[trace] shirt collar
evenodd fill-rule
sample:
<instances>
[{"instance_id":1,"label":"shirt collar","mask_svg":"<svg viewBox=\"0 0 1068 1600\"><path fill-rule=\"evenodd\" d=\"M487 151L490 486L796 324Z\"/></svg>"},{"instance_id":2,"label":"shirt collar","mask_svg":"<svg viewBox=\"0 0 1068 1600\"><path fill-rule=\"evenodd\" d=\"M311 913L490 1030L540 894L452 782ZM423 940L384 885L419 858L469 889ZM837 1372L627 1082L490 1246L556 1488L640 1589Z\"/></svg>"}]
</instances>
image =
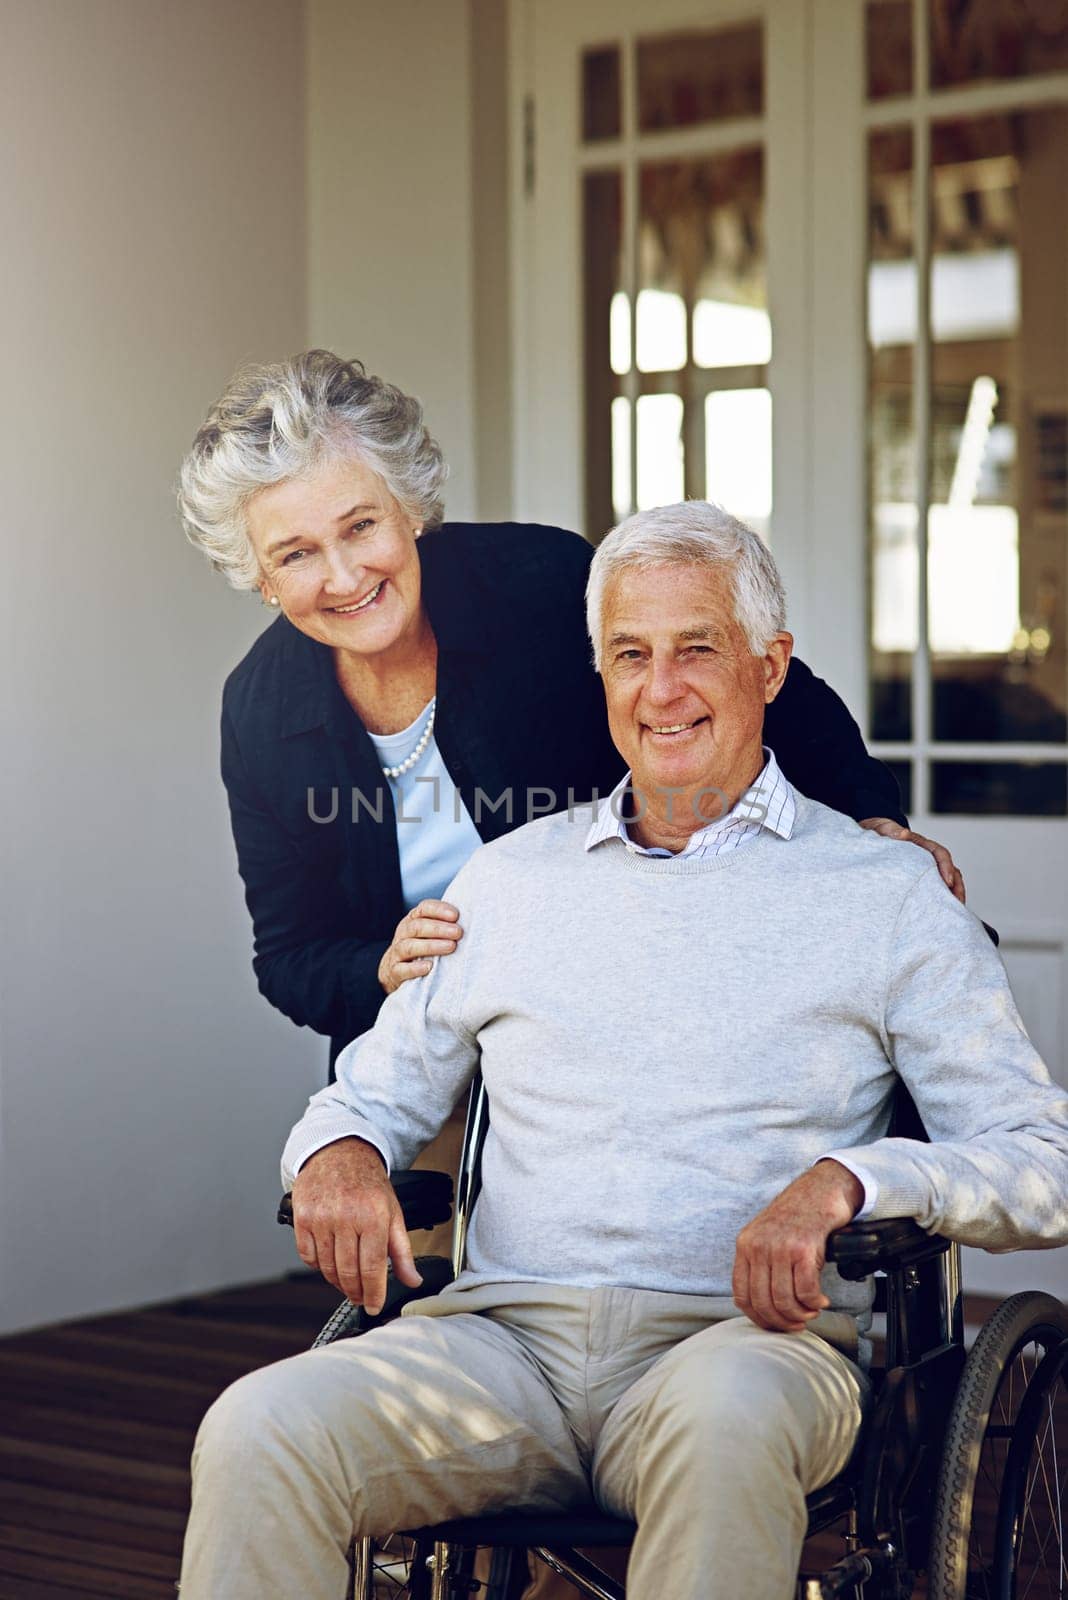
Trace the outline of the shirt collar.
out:
<instances>
[{"instance_id":1,"label":"shirt collar","mask_svg":"<svg viewBox=\"0 0 1068 1600\"><path fill-rule=\"evenodd\" d=\"M783 839L791 838L796 818L796 801L793 788L782 773L771 749L764 746L765 764L759 776L726 816L714 820L691 835L681 855L691 853L701 841L731 829L766 829ZM610 839L620 839L631 849L644 849L630 840L624 819L626 809L625 798L632 782L629 770L606 799L598 802L595 816L586 835L585 846L587 851Z\"/></svg>"}]
</instances>

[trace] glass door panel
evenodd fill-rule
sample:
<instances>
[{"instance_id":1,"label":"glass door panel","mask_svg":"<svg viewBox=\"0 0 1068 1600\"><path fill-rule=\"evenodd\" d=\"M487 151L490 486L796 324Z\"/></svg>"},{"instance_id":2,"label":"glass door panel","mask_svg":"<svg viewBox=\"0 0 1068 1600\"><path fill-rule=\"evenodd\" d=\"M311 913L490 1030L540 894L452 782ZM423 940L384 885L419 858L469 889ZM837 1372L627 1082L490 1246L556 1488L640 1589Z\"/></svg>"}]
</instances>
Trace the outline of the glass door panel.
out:
<instances>
[{"instance_id":1,"label":"glass door panel","mask_svg":"<svg viewBox=\"0 0 1068 1600\"><path fill-rule=\"evenodd\" d=\"M1058 506L1055 484L1065 470L1049 423L1065 415L1068 384L1068 109L1046 107L984 117L934 122L931 133L930 420L930 490L928 520L929 643L932 666L932 730L935 741L1063 743L1068 737L1068 589L1068 514ZM1033 795L1034 774L1023 787Z\"/></svg>"},{"instance_id":2,"label":"glass door panel","mask_svg":"<svg viewBox=\"0 0 1068 1600\"><path fill-rule=\"evenodd\" d=\"M766 537L771 515L771 407L766 375L773 345L767 302L763 149L749 146L713 155L637 163L630 172L637 203L633 224L633 283L626 282L626 169L589 172L584 177L585 255L586 499L589 531L595 539L627 512L692 496L718 498L737 515L748 516Z\"/></svg>"},{"instance_id":3,"label":"glass door panel","mask_svg":"<svg viewBox=\"0 0 1068 1600\"><path fill-rule=\"evenodd\" d=\"M1016 79L1068 70L1068 0L984 0L962 4L960 0L929 0L928 11L930 73L932 89L995 80Z\"/></svg>"},{"instance_id":4,"label":"glass door panel","mask_svg":"<svg viewBox=\"0 0 1068 1600\"><path fill-rule=\"evenodd\" d=\"M870 100L878 100L911 93L913 78L913 0L867 0L865 15L865 40L867 95Z\"/></svg>"},{"instance_id":5,"label":"glass door panel","mask_svg":"<svg viewBox=\"0 0 1068 1600\"><path fill-rule=\"evenodd\" d=\"M588 143L619 138L622 129L621 72L620 51L617 45L584 51L582 62L582 112L583 138Z\"/></svg>"},{"instance_id":6,"label":"glass door panel","mask_svg":"<svg viewBox=\"0 0 1068 1600\"><path fill-rule=\"evenodd\" d=\"M1020 40L1020 6L913 3L913 82L935 86L883 108L886 83L870 70L875 39L902 42L904 19L889 0L870 0L865 12L868 59L867 165L868 505L870 572L869 701L872 733L895 761L908 764L917 807L945 814L1032 817L1065 816L1068 727L1068 139L1068 84L1055 29ZM968 111L949 114L938 90L968 85ZM1039 88L1026 78L1061 70Z\"/></svg>"},{"instance_id":7,"label":"glass door panel","mask_svg":"<svg viewBox=\"0 0 1068 1600\"><path fill-rule=\"evenodd\" d=\"M762 115L764 98L763 30L758 22L737 27L695 30L641 38L637 45L638 125L641 133Z\"/></svg>"}]
</instances>

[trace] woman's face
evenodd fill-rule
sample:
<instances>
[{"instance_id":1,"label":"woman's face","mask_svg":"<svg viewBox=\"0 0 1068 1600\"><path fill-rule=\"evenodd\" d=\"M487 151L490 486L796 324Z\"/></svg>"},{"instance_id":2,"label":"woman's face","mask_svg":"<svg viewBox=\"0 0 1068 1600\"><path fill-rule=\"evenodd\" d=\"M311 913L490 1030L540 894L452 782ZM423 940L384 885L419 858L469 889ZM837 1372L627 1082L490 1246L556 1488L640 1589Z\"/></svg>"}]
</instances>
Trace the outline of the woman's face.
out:
<instances>
[{"instance_id":1,"label":"woman's face","mask_svg":"<svg viewBox=\"0 0 1068 1600\"><path fill-rule=\"evenodd\" d=\"M356 460L328 459L313 474L287 481L258 492L247 507L247 529L261 567L260 591L267 602L276 597L287 618L306 635L332 647L362 655L378 655L415 634L420 622L421 570L414 542L420 526L397 504L378 475Z\"/></svg>"}]
</instances>

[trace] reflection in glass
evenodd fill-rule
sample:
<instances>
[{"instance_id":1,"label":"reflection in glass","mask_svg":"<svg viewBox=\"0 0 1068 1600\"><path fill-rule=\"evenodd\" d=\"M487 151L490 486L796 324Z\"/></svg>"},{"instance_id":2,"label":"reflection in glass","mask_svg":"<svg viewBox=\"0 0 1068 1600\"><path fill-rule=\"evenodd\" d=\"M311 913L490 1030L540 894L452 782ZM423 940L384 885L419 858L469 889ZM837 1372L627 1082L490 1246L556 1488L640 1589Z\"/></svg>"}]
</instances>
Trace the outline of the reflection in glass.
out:
<instances>
[{"instance_id":1,"label":"reflection in glass","mask_svg":"<svg viewBox=\"0 0 1068 1600\"><path fill-rule=\"evenodd\" d=\"M866 8L866 30L867 96L872 100L912 93L912 0L868 0Z\"/></svg>"},{"instance_id":2,"label":"reflection in glass","mask_svg":"<svg viewBox=\"0 0 1068 1600\"><path fill-rule=\"evenodd\" d=\"M1064 399L1068 368L1068 110L1044 109L935 124L932 128L932 363L928 585L934 735L939 741L1063 741L1068 731L1068 659L1065 646L1068 515L1044 499L1041 420Z\"/></svg>"},{"instance_id":3,"label":"reflection in glass","mask_svg":"<svg viewBox=\"0 0 1068 1600\"><path fill-rule=\"evenodd\" d=\"M717 30L660 35L637 42L638 123L642 133L668 128L676 128L740 117L761 116L763 108L763 34L759 22Z\"/></svg>"},{"instance_id":4,"label":"reflection in glass","mask_svg":"<svg viewBox=\"0 0 1068 1600\"><path fill-rule=\"evenodd\" d=\"M626 374L631 368L631 326L629 297L623 291L617 291L612 296L610 304L610 363L612 372L618 375Z\"/></svg>"},{"instance_id":5,"label":"reflection in glass","mask_svg":"<svg viewBox=\"0 0 1068 1600\"><path fill-rule=\"evenodd\" d=\"M771 358L771 322L767 311L756 307L733 304L702 297L695 304L693 318L693 358L696 365L705 368L767 364Z\"/></svg>"},{"instance_id":6,"label":"reflection in glass","mask_svg":"<svg viewBox=\"0 0 1068 1600\"><path fill-rule=\"evenodd\" d=\"M619 46L608 46L585 51L582 60L582 113L583 139L588 142L620 137L622 123L621 110L621 67Z\"/></svg>"},{"instance_id":7,"label":"reflection in glass","mask_svg":"<svg viewBox=\"0 0 1068 1600\"><path fill-rule=\"evenodd\" d=\"M772 403L770 391L765 388L715 391L707 396L705 410L706 465L706 497L720 504L767 539L772 507Z\"/></svg>"},{"instance_id":8,"label":"reflection in glass","mask_svg":"<svg viewBox=\"0 0 1068 1600\"><path fill-rule=\"evenodd\" d=\"M641 395L637 401L637 508L641 510L681 501L684 497L684 462L682 436L683 402L680 396L673 394Z\"/></svg>"},{"instance_id":9,"label":"reflection in glass","mask_svg":"<svg viewBox=\"0 0 1068 1600\"><path fill-rule=\"evenodd\" d=\"M587 173L583 179L584 315L585 448L586 464L586 531L594 538L613 522L616 474L615 401L620 391L620 377L630 366L630 333L628 303L622 284L622 180L618 170ZM626 475L629 486L629 454Z\"/></svg>"},{"instance_id":10,"label":"reflection in glass","mask_svg":"<svg viewBox=\"0 0 1068 1600\"><path fill-rule=\"evenodd\" d=\"M1019 816L1064 816L1068 811L1068 769L1063 762L963 762L935 761L931 769L931 812L936 813Z\"/></svg>"},{"instance_id":11,"label":"reflection in glass","mask_svg":"<svg viewBox=\"0 0 1068 1600\"><path fill-rule=\"evenodd\" d=\"M631 423L631 403L626 397L616 397L611 405L612 471L612 502L613 520L619 522L633 511L631 479L632 472ZM607 530L607 526L588 528L588 536L596 540Z\"/></svg>"},{"instance_id":12,"label":"reflection in glass","mask_svg":"<svg viewBox=\"0 0 1068 1600\"><path fill-rule=\"evenodd\" d=\"M872 599L870 671L872 736L881 740L908 740L912 735L911 691L912 657L918 642L919 602L917 520L916 444L913 414L913 364L918 312L912 193L912 136L908 128L873 132L869 141L869 261L867 290L869 442L868 480Z\"/></svg>"},{"instance_id":13,"label":"reflection in glass","mask_svg":"<svg viewBox=\"0 0 1068 1600\"><path fill-rule=\"evenodd\" d=\"M765 266L762 151L750 148L711 158L648 164L641 169L639 244L638 367L644 371L678 370L686 361L686 330L689 323L693 363L704 368L766 364L771 355L771 329L767 306ZM650 308L643 323L642 301Z\"/></svg>"},{"instance_id":14,"label":"reflection in glass","mask_svg":"<svg viewBox=\"0 0 1068 1600\"><path fill-rule=\"evenodd\" d=\"M687 309L680 294L657 289L642 289L637 296L636 321L637 366L640 371L677 371L686 364Z\"/></svg>"},{"instance_id":15,"label":"reflection in glass","mask_svg":"<svg viewBox=\"0 0 1068 1600\"><path fill-rule=\"evenodd\" d=\"M1068 513L1068 400L1043 407L1036 407L1035 416L1036 492L1036 510L1041 513Z\"/></svg>"},{"instance_id":16,"label":"reflection in glass","mask_svg":"<svg viewBox=\"0 0 1068 1600\"><path fill-rule=\"evenodd\" d=\"M928 0L931 86L935 88L988 80L1019 78L1068 69L1068 0L969 0Z\"/></svg>"}]
</instances>

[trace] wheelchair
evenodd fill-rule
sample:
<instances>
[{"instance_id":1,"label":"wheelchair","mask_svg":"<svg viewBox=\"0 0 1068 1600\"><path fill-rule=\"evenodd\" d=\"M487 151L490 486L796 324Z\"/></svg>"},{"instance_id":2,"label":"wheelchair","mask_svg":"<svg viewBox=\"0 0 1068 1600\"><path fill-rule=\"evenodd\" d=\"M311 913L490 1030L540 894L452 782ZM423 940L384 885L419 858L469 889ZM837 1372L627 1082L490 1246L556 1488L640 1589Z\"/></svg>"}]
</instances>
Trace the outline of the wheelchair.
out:
<instances>
[{"instance_id":1,"label":"wheelchair","mask_svg":"<svg viewBox=\"0 0 1068 1600\"><path fill-rule=\"evenodd\" d=\"M871 1367L873 1401L852 1459L842 1474L808 1497L808 1538L797 1589L798 1600L901 1600L922 1592L931 1600L1068 1600L1068 1449L1057 1455L1068 1435L1068 1307L1045 1292L1021 1292L1004 1301L965 1351L959 1247L903 1218L850 1224L829 1237L827 1255L844 1278L855 1282L876 1274L876 1318L883 1326L881 1358ZM353 1543L350 1600L405 1596L409 1600L517 1600L528 1582L528 1552L593 1600L625 1600L625 1585L589 1555L630 1545L636 1525L591 1509L574 1513L477 1516ZM424 1284L414 1291L390 1277L386 1305L374 1318L345 1300L326 1324L312 1348L385 1324L410 1300L441 1291L462 1268L488 1122L487 1092L477 1078L471 1090L453 1220L452 1258L417 1257ZM409 1231L433 1228L453 1215L453 1181L447 1174L412 1170L392 1177ZM902 1092L892 1132L924 1138L914 1107ZM723 1595L745 1595L745 1573L723 1575ZM292 1224L292 1210L286 1195L277 1220Z\"/></svg>"}]
</instances>

